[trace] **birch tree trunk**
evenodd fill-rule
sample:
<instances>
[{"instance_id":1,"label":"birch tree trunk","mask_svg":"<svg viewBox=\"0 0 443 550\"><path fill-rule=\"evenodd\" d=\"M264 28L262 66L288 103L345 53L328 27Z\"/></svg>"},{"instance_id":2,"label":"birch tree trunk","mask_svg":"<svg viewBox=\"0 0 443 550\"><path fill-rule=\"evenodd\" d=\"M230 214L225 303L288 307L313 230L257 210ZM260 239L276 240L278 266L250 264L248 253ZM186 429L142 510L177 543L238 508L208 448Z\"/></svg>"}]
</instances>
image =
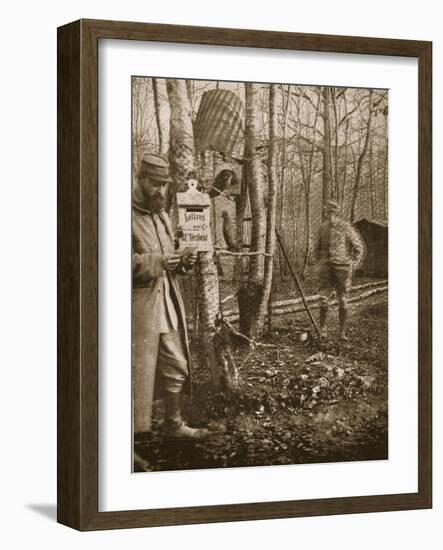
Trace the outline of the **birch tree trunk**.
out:
<instances>
[{"instance_id":1,"label":"birch tree trunk","mask_svg":"<svg viewBox=\"0 0 443 550\"><path fill-rule=\"evenodd\" d=\"M236 231L237 247L240 252L244 252L244 220L247 202L247 194L246 169L243 164L241 171L241 186L240 195L236 199L235 205L236 207ZM243 276L245 264L245 258L240 257L235 260L235 274L234 278L239 284L240 287L243 280Z\"/></svg>"},{"instance_id":2,"label":"birch tree trunk","mask_svg":"<svg viewBox=\"0 0 443 550\"><path fill-rule=\"evenodd\" d=\"M325 219L326 206L331 197L332 183L332 166L331 143L330 103L331 88L329 87L323 87L323 111L324 133L323 162L322 187L322 204L323 208L322 215L322 219Z\"/></svg>"},{"instance_id":3,"label":"birch tree trunk","mask_svg":"<svg viewBox=\"0 0 443 550\"><path fill-rule=\"evenodd\" d=\"M195 168L193 128L188 93L185 80L172 79L167 81L167 88L171 112L170 123L170 143L169 156L171 175L174 180L173 190L175 195L176 190L185 191L188 174ZM215 351L214 340L216 336L216 319L219 312L219 283L216 266L211 252L199 252L195 272L197 281L200 323L199 324L203 366L210 372L213 385L217 387L221 384L222 372L220 361L220 350Z\"/></svg>"},{"instance_id":4,"label":"birch tree trunk","mask_svg":"<svg viewBox=\"0 0 443 550\"><path fill-rule=\"evenodd\" d=\"M286 91L286 98L285 100L283 84L281 85L282 103L282 110L283 110L281 127L282 145L282 152L280 178L280 191L277 196L278 204L277 210L278 212L278 219L276 222L279 231L281 235L284 235L284 223L287 206L286 196L287 192L285 175L286 167L286 137L288 117L291 94L291 85L288 83ZM283 282L287 271L287 267L281 253L278 253L280 278Z\"/></svg>"},{"instance_id":5,"label":"birch tree trunk","mask_svg":"<svg viewBox=\"0 0 443 550\"><path fill-rule=\"evenodd\" d=\"M341 211L341 216L344 216L346 203L346 188L348 168L348 154L349 144L348 146L349 137L350 117L346 116L345 126L344 145L344 156L342 172L343 172L343 176L341 186L341 194L339 194L339 199ZM347 104L346 89L343 93L344 109L347 114Z\"/></svg>"},{"instance_id":6,"label":"birch tree trunk","mask_svg":"<svg viewBox=\"0 0 443 550\"><path fill-rule=\"evenodd\" d=\"M171 176L174 181L176 187L172 189L175 201L175 193L178 191L185 191L187 188L187 181L189 173L194 171L194 165L195 161L194 152L194 139L190 105L185 81L176 79L167 79L167 90L171 112L170 117L170 136L169 159Z\"/></svg>"},{"instance_id":7,"label":"birch tree trunk","mask_svg":"<svg viewBox=\"0 0 443 550\"><path fill-rule=\"evenodd\" d=\"M302 273L303 280L305 277L308 265L310 261L311 251L311 195L313 171L314 157L316 146L316 128L319 115L321 99L320 93L318 96L313 126L311 148L309 154L308 174L306 180L304 188L305 194L305 212L306 234L305 249Z\"/></svg>"},{"instance_id":8,"label":"birch tree trunk","mask_svg":"<svg viewBox=\"0 0 443 550\"><path fill-rule=\"evenodd\" d=\"M245 85L246 93L246 98L245 143L246 177L249 194L252 221L251 228L251 252L259 251L264 252L265 244L266 222L266 217L264 205L264 183L263 179L261 161L256 152L257 120L257 85L249 83ZM263 280L264 266L264 259L263 255L251 256L250 265L249 281L254 284L261 284Z\"/></svg>"},{"instance_id":9,"label":"birch tree trunk","mask_svg":"<svg viewBox=\"0 0 443 550\"><path fill-rule=\"evenodd\" d=\"M153 93L154 99L155 111L159 141L158 148L158 153L163 156L166 156L168 151L168 139L169 141L168 128L166 122L168 120L167 105L165 100L167 92L166 91L166 84L164 79L152 78Z\"/></svg>"},{"instance_id":10,"label":"birch tree trunk","mask_svg":"<svg viewBox=\"0 0 443 550\"><path fill-rule=\"evenodd\" d=\"M267 311L272 287L273 265L273 259L275 248L275 241L277 194L277 162L278 150L276 141L277 137L277 88L275 84L271 84L269 92L269 135L268 170L268 195L266 219L266 243L265 250L268 255L264 261L264 271L263 286L257 316L252 326L252 337L257 338L262 331Z\"/></svg>"},{"instance_id":11,"label":"birch tree trunk","mask_svg":"<svg viewBox=\"0 0 443 550\"><path fill-rule=\"evenodd\" d=\"M338 121L337 105L336 96L336 88L332 88L330 98L332 102L334 117L334 165L333 174L331 168L331 176L332 184L331 195L334 200L339 199L338 181L338 138L339 134Z\"/></svg>"},{"instance_id":12,"label":"birch tree trunk","mask_svg":"<svg viewBox=\"0 0 443 550\"><path fill-rule=\"evenodd\" d=\"M356 221L357 207L357 201L358 195L360 188L362 176L362 171L363 161L367 151L370 137L371 130L372 114L372 93L373 95L372 88L369 93L369 99L368 108L369 110L365 136L362 150L358 158L356 172L352 204L351 217L352 222Z\"/></svg>"},{"instance_id":13,"label":"birch tree trunk","mask_svg":"<svg viewBox=\"0 0 443 550\"><path fill-rule=\"evenodd\" d=\"M386 115L384 118L384 128L385 142L384 161L385 159L383 174L383 216L385 220L387 220L388 214L388 184L389 156L388 131L388 120Z\"/></svg>"},{"instance_id":14,"label":"birch tree trunk","mask_svg":"<svg viewBox=\"0 0 443 550\"><path fill-rule=\"evenodd\" d=\"M370 203L371 219L376 219L376 184L375 182L373 165L374 163L373 146L373 142L372 131L369 137L369 145L368 158L369 156L368 165L368 182L370 194Z\"/></svg>"},{"instance_id":15,"label":"birch tree trunk","mask_svg":"<svg viewBox=\"0 0 443 550\"><path fill-rule=\"evenodd\" d=\"M257 85L252 83L245 83L245 146L244 150L245 174L250 201L251 215L251 235L250 252L264 252L265 244L266 221L264 203L264 184L261 169L261 162L256 150L257 120ZM249 273L248 280L242 283L239 290L238 298L240 317L240 330L248 336L252 336L261 296L264 270L264 259L263 255L250 256Z\"/></svg>"}]
</instances>

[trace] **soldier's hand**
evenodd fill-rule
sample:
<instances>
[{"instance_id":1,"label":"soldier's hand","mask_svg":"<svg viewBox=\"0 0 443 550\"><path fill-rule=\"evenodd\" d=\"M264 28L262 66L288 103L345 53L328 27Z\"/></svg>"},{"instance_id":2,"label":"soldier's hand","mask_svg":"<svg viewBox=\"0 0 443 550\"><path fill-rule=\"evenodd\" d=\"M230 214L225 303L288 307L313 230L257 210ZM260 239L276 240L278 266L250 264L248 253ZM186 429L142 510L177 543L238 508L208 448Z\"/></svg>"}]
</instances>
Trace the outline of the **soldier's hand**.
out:
<instances>
[{"instance_id":1,"label":"soldier's hand","mask_svg":"<svg viewBox=\"0 0 443 550\"><path fill-rule=\"evenodd\" d=\"M181 257L181 256L176 254L172 254L170 255L166 255L163 262L164 268L164 269L168 271L172 271L176 269L180 261Z\"/></svg>"},{"instance_id":2,"label":"soldier's hand","mask_svg":"<svg viewBox=\"0 0 443 550\"><path fill-rule=\"evenodd\" d=\"M194 252L194 253L190 255L183 258L183 262L186 268L192 268L194 265L197 259L197 252Z\"/></svg>"}]
</instances>

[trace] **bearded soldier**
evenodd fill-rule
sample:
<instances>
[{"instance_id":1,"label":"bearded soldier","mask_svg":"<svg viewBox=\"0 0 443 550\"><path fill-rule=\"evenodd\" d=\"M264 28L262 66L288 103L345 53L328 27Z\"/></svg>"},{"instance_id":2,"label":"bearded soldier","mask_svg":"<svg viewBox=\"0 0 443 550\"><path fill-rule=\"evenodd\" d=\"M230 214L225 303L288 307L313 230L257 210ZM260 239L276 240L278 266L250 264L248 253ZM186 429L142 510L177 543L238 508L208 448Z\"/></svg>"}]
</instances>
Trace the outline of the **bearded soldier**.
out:
<instances>
[{"instance_id":1,"label":"bearded soldier","mask_svg":"<svg viewBox=\"0 0 443 550\"><path fill-rule=\"evenodd\" d=\"M339 312L340 340L346 340L346 327L348 316L348 295L351 284L353 271L360 265L363 258L365 248L361 237L356 229L349 222L342 220L339 216L339 205L331 200L326 207L326 221L321 226L316 253L318 261L317 270L319 282L320 304L320 330L325 334L326 325L329 302L332 292L336 291L339 304Z\"/></svg>"},{"instance_id":2,"label":"bearded soldier","mask_svg":"<svg viewBox=\"0 0 443 550\"><path fill-rule=\"evenodd\" d=\"M196 259L196 254L185 257L175 252L173 233L170 220L165 210L165 187L170 180L168 163L163 157L147 153L141 160L133 195L132 229L133 233L133 385L134 407L134 433L148 431L151 427L151 416L155 379L161 378L165 408L164 432L168 436L181 438L202 439L208 434L208 430L191 428L183 420L181 414L181 398L184 387L189 378L190 360L184 306L177 279L177 275L185 275L191 271Z\"/></svg>"}]
</instances>

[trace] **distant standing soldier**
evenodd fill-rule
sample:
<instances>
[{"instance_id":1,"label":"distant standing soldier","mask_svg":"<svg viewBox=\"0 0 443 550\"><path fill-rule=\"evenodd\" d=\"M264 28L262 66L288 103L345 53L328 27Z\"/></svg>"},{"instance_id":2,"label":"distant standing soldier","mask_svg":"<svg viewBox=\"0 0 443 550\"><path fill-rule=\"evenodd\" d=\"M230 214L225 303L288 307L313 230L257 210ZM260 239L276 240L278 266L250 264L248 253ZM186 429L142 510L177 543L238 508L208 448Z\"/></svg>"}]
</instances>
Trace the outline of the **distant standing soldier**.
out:
<instances>
[{"instance_id":1,"label":"distant standing soldier","mask_svg":"<svg viewBox=\"0 0 443 550\"><path fill-rule=\"evenodd\" d=\"M348 294L350 289L353 271L359 266L363 258L365 249L363 241L360 235L353 225L339 217L339 205L331 200L326 206L326 221L321 225L316 253L318 261L317 270L319 281L320 305L320 330L324 336L325 332L329 303L332 292L336 291L339 304L339 312L340 340L346 340L346 326L348 318Z\"/></svg>"},{"instance_id":2,"label":"distant standing soldier","mask_svg":"<svg viewBox=\"0 0 443 550\"><path fill-rule=\"evenodd\" d=\"M181 414L181 397L183 388L189 377L189 353L184 306L177 279L177 275L184 275L192 270L197 254L184 257L177 253L174 246L174 237L169 217L165 210L165 185L171 181L168 163L164 158L150 153L142 157L133 194L132 235L133 239L133 365L134 419L134 433L148 431L151 427L151 412L154 393L155 378L161 377L163 382L165 409L164 431L168 436L192 439L202 439L208 435L208 430L191 428L183 420Z\"/></svg>"}]
</instances>

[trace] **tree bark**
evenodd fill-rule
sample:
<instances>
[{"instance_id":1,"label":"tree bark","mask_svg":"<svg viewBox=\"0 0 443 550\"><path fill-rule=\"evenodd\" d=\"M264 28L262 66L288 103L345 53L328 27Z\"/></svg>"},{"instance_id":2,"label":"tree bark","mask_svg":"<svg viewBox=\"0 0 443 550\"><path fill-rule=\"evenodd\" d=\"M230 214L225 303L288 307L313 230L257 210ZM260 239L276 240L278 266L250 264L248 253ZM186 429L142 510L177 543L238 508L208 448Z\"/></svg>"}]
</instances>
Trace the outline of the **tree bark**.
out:
<instances>
[{"instance_id":1,"label":"tree bark","mask_svg":"<svg viewBox=\"0 0 443 550\"><path fill-rule=\"evenodd\" d=\"M243 164L241 172L241 182L240 195L236 199L235 203L236 209L236 231L237 247L240 253L244 251L243 244L244 246L244 218L246 210L247 200L247 193L246 170ZM239 282L239 286L242 284L244 268L245 263L244 258L240 257L235 261L235 280Z\"/></svg>"},{"instance_id":2,"label":"tree bark","mask_svg":"<svg viewBox=\"0 0 443 550\"><path fill-rule=\"evenodd\" d=\"M222 371L223 365L220 361L221 355L220 350L215 348L219 332L216 326L216 320L220 310L219 285L217 270L213 257L212 252L199 252L196 268L197 287L199 291L199 317L200 341L202 353L201 357L203 365L211 374L212 383L215 387L219 387L223 381L227 387L237 384L238 380L224 380L224 376ZM184 80L170 79L167 84L168 95L171 110L170 129L170 145L169 156L171 171L171 175L174 180L174 187L179 190L185 190L188 174L194 171L195 166L193 130L189 100L186 84Z\"/></svg>"},{"instance_id":3,"label":"tree bark","mask_svg":"<svg viewBox=\"0 0 443 550\"><path fill-rule=\"evenodd\" d=\"M217 352L214 346L214 339L216 335L216 319L219 312L219 283L217 269L211 252L199 252L196 268L196 280L198 291L199 335L202 365L211 375L212 385L217 388L221 386L223 376L217 358Z\"/></svg>"},{"instance_id":4,"label":"tree bark","mask_svg":"<svg viewBox=\"0 0 443 550\"><path fill-rule=\"evenodd\" d=\"M282 98L281 102L282 106L282 118L281 129L282 141L282 152L280 176L280 184L279 191L277 195L278 206L277 207L278 217L276 224L278 227L280 234L284 234L284 221L287 208L286 193L286 180L285 176L286 166L287 141L286 138L290 100L292 92L290 83L289 85L288 83L286 91L286 99L283 85L280 86ZM279 250L277 250L277 254L279 265L279 269L281 281L285 281L285 276L287 272L287 267Z\"/></svg>"},{"instance_id":5,"label":"tree bark","mask_svg":"<svg viewBox=\"0 0 443 550\"><path fill-rule=\"evenodd\" d=\"M268 195L266 221L266 242L265 251L269 255L265 257L264 266L264 270L263 287L257 315L252 327L252 337L257 338L262 331L270 297L272 285L273 265L273 259L275 248L276 209L277 203L277 160L278 150L276 141L277 135L277 89L275 84L271 84L269 92L269 138L268 161Z\"/></svg>"},{"instance_id":6,"label":"tree bark","mask_svg":"<svg viewBox=\"0 0 443 550\"><path fill-rule=\"evenodd\" d=\"M265 243L265 235L266 219L264 205L264 194L261 161L256 152L257 119L257 85L249 83L245 85L246 93L245 147L246 171L247 186L249 193L252 220L251 231L251 243L250 251L264 251ZM259 284L263 281L264 260L262 255L251 259L249 281Z\"/></svg>"},{"instance_id":7,"label":"tree bark","mask_svg":"<svg viewBox=\"0 0 443 550\"><path fill-rule=\"evenodd\" d=\"M331 143L330 105L331 87L323 87L323 114L324 130L323 163L322 186L322 204L323 208L322 215L322 219L325 219L326 208L327 204L331 197L332 183L332 166Z\"/></svg>"},{"instance_id":8,"label":"tree bark","mask_svg":"<svg viewBox=\"0 0 443 550\"><path fill-rule=\"evenodd\" d=\"M159 141L158 148L158 153L163 156L166 156L168 151L168 141L167 128L165 123L166 117L166 104L162 96L162 92L166 94L166 85L163 79L152 78L152 81L155 111Z\"/></svg>"},{"instance_id":9,"label":"tree bark","mask_svg":"<svg viewBox=\"0 0 443 550\"><path fill-rule=\"evenodd\" d=\"M368 107L369 111L365 137L363 147L361 152L358 158L357 165L354 187L353 197L352 204L351 219L353 222L356 221L356 214L357 200L362 178L362 171L363 161L367 151L370 137L372 117L372 93L373 95L372 88L369 93L369 100Z\"/></svg>"},{"instance_id":10,"label":"tree bark","mask_svg":"<svg viewBox=\"0 0 443 550\"><path fill-rule=\"evenodd\" d=\"M244 151L245 173L251 208L251 235L250 252L264 252L265 244L266 220L265 216L263 179L261 171L261 161L256 151L257 119L257 85L252 83L245 83L245 144ZM249 337L251 337L258 310L262 290L264 269L264 259L262 254L250 258L248 280L241 285L238 297L240 312L240 330Z\"/></svg>"},{"instance_id":11,"label":"tree bark","mask_svg":"<svg viewBox=\"0 0 443 550\"><path fill-rule=\"evenodd\" d=\"M373 138L371 132L369 139L368 164L368 182L370 193L371 218L372 219L376 219L376 191L373 165L374 161L373 148Z\"/></svg>"},{"instance_id":12,"label":"tree bark","mask_svg":"<svg viewBox=\"0 0 443 550\"><path fill-rule=\"evenodd\" d=\"M389 209L388 200L388 186L389 156L388 130L388 119L386 115L384 118L385 140L385 161L383 173L383 209L384 219L387 220L388 216L388 207Z\"/></svg>"},{"instance_id":13,"label":"tree bark","mask_svg":"<svg viewBox=\"0 0 443 550\"><path fill-rule=\"evenodd\" d=\"M331 97L334 115L334 169L332 175L332 169L331 172L332 187L331 194L333 199L337 201L339 197L338 182L338 118L336 98L336 89L335 87L331 89Z\"/></svg>"},{"instance_id":14,"label":"tree bark","mask_svg":"<svg viewBox=\"0 0 443 550\"><path fill-rule=\"evenodd\" d=\"M171 111L170 122L170 138L169 159L171 176L175 184L175 189L171 189L173 192L186 190L189 173L194 171L194 140L191 113L186 84L185 80L172 79L168 79L167 84L167 89Z\"/></svg>"},{"instance_id":15,"label":"tree bark","mask_svg":"<svg viewBox=\"0 0 443 550\"><path fill-rule=\"evenodd\" d=\"M339 195L339 199L341 207L341 213L342 217L346 211L346 188L348 168L348 145L349 135L350 117L347 115L346 120L344 142L343 141L345 153L344 154L343 166L342 170L343 174L341 189L341 194ZM343 98L345 111L347 114L347 106L346 89L343 93Z\"/></svg>"},{"instance_id":16,"label":"tree bark","mask_svg":"<svg viewBox=\"0 0 443 550\"><path fill-rule=\"evenodd\" d=\"M150 119L149 112L149 80L136 77L133 83L132 96L133 100L132 104L133 130L133 171L134 177L137 172L141 156L149 150L153 146L149 132Z\"/></svg>"},{"instance_id":17,"label":"tree bark","mask_svg":"<svg viewBox=\"0 0 443 550\"><path fill-rule=\"evenodd\" d=\"M305 277L311 254L311 199L312 179L314 159L314 156L316 148L316 127L320 111L321 95L319 94L318 96L313 126L311 148L309 154L308 169L307 178L304 177L304 170L302 173L304 185L305 199L305 214L306 236L303 267L302 272L302 277Z\"/></svg>"}]
</instances>

